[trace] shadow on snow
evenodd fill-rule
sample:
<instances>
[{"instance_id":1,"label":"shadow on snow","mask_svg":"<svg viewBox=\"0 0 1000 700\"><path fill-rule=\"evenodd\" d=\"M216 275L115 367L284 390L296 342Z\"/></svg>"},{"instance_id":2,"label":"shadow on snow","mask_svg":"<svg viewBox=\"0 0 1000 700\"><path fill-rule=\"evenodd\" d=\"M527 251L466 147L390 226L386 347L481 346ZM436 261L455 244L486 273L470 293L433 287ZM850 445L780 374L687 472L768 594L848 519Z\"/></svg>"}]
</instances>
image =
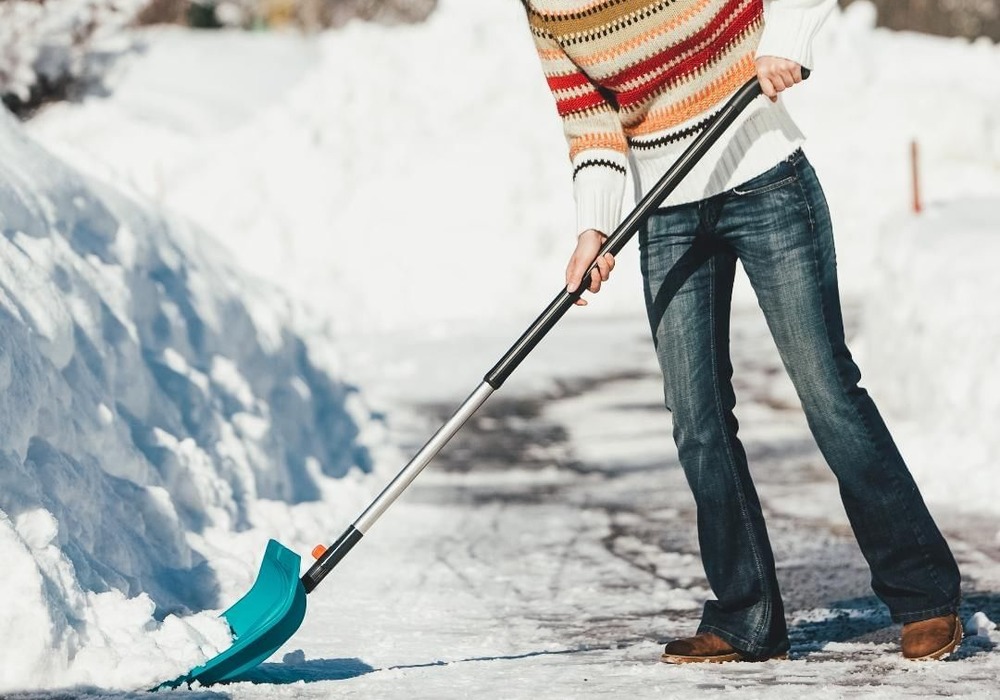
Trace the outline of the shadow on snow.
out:
<instances>
[{"instance_id":1,"label":"shadow on snow","mask_svg":"<svg viewBox=\"0 0 1000 700\"><path fill-rule=\"evenodd\" d=\"M245 682L280 685L300 682L311 683L327 681L352 679L372 672L436 667L464 663L513 660L519 660L542 656L568 655L610 649L611 645L597 645L555 650L534 651L517 654L471 657L449 661L440 660L423 663L389 666L383 669L378 669L357 658L323 659L276 663L266 663L239 677L233 682Z\"/></svg>"},{"instance_id":2,"label":"shadow on snow","mask_svg":"<svg viewBox=\"0 0 1000 700\"><path fill-rule=\"evenodd\" d=\"M888 643L898 643L901 626L893 622L886 607L875 596L865 596L835 602L831 606L831 614L823 619L803 621L791 625L789 632L794 653L805 654L822 650L827 643L856 642L883 644ZM959 610L960 619L965 622L976 612L982 612L992 620L1000 619L1000 593L973 591L964 593ZM992 651L996 646L988 637L974 635L965 637L958 651L950 656L950 660L962 660Z\"/></svg>"}]
</instances>

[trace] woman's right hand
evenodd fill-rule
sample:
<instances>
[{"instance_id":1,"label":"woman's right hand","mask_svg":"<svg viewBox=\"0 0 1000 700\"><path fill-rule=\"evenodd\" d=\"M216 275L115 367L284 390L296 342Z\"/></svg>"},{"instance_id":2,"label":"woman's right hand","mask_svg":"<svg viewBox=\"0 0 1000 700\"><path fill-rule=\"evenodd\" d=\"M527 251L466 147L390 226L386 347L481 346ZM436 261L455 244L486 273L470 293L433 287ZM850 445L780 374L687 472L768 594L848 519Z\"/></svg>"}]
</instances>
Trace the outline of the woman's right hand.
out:
<instances>
[{"instance_id":1,"label":"woman's right hand","mask_svg":"<svg viewBox=\"0 0 1000 700\"><path fill-rule=\"evenodd\" d=\"M607 241L607 236L595 229L588 229L579 235L577 245L572 255L566 270L566 277L567 291L572 292L578 289L587 270L594 261L601 247ZM588 290L595 293L600 291L602 283L608 281L611 272L615 264L614 256L608 253L597 260L597 267L591 272ZM582 306L587 305L587 301L581 297L574 304Z\"/></svg>"}]
</instances>

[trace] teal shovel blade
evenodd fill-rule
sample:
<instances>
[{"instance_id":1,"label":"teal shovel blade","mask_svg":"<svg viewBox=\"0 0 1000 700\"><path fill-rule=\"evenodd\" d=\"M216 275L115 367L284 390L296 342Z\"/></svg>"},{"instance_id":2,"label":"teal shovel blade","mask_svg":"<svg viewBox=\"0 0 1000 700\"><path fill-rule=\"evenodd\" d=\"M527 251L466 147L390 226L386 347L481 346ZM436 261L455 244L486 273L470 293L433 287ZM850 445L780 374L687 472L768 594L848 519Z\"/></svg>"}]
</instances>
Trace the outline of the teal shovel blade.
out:
<instances>
[{"instance_id":1,"label":"teal shovel blade","mask_svg":"<svg viewBox=\"0 0 1000 700\"><path fill-rule=\"evenodd\" d=\"M268 543L258 575L250 591L222 614L230 626L234 638L232 646L184 676L162 684L160 688L174 687L196 681L203 685L233 680L242 673L258 665L270 656L296 632L304 618L306 607L306 592L299 578L300 556L273 539Z\"/></svg>"}]
</instances>

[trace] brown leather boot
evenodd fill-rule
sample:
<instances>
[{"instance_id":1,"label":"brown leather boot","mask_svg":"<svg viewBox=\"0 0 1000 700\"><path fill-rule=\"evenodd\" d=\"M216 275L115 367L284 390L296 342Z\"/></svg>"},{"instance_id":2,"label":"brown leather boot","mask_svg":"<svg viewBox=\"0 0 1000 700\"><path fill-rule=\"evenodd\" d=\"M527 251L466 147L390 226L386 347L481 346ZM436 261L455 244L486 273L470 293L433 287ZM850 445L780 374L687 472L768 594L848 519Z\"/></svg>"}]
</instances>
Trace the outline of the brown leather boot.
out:
<instances>
[{"instance_id":1,"label":"brown leather boot","mask_svg":"<svg viewBox=\"0 0 1000 700\"><path fill-rule=\"evenodd\" d=\"M661 657L661 661L674 664L695 663L720 663L734 661L744 661L759 660L748 657L734 648L726 641L714 634L705 632L696 634L692 637L675 640L668 643ZM782 654L770 658L777 659L786 659L788 654Z\"/></svg>"},{"instance_id":2,"label":"brown leather boot","mask_svg":"<svg viewBox=\"0 0 1000 700\"><path fill-rule=\"evenodd\" d=\"M956 614L950 613L945 615L910 623L904 624L901 639L902 653L905 658L915 660L931 660L944 658L957 648L962 639L963 633L961 622Z\"/></svg>"}]
</instances>

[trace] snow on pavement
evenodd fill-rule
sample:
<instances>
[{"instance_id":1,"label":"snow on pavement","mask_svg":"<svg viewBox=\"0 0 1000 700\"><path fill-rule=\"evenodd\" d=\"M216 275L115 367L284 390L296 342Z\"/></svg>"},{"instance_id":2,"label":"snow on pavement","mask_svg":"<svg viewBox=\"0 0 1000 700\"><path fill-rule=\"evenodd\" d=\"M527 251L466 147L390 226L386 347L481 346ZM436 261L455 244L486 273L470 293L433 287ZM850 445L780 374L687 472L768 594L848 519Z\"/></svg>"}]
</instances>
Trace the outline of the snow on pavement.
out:
<instances>
[{"instance_id":1,"label":"snow on pavement","mask_svg":"<svg viewBox=\"0 0 1000 700\"><path fill-rule=\"evenodd\" d=\"M898 628L870 591L867 568L853 539L834 483L783 380L776 353L758 317L740 313L734 325L734 350L742 430L774 543L792 636L791 661L700 667L667 666L657 661L662 640L692 632L708 592L697 553L693 503L670 443L670 423L643 318L620 318L612 329L601 328L585 310L554 331L533 360L552 369L546 382L516 374L315 593L305 625L284 651L287 663L262 666L255 681L306 681L278 690L268 685L228 685L232 697L339 697L432 698L493 697L684 697L707 690L735 698L793 698L806 692L819 698L996 697L1000 635L988 624L1000 616L1000 564L995 547L977 538L980 522L952 508L934 508L964 571L963 613L969 636L953 660L931 664L908 663L899 656ZM395 439L413 450L464 395L443 391L431 400L411 404L407 419L397 421ZM490 352L493 338L473 334L426 344L414 360L429 367L448 342ZM594 347L595 374L557 366L557 359L582 343ZM469 360L452 363L451 372L471 375L479 364L474 350ZM619 340L609 349L599 345L610 329Z\"/></svg>"}]
</instances>

